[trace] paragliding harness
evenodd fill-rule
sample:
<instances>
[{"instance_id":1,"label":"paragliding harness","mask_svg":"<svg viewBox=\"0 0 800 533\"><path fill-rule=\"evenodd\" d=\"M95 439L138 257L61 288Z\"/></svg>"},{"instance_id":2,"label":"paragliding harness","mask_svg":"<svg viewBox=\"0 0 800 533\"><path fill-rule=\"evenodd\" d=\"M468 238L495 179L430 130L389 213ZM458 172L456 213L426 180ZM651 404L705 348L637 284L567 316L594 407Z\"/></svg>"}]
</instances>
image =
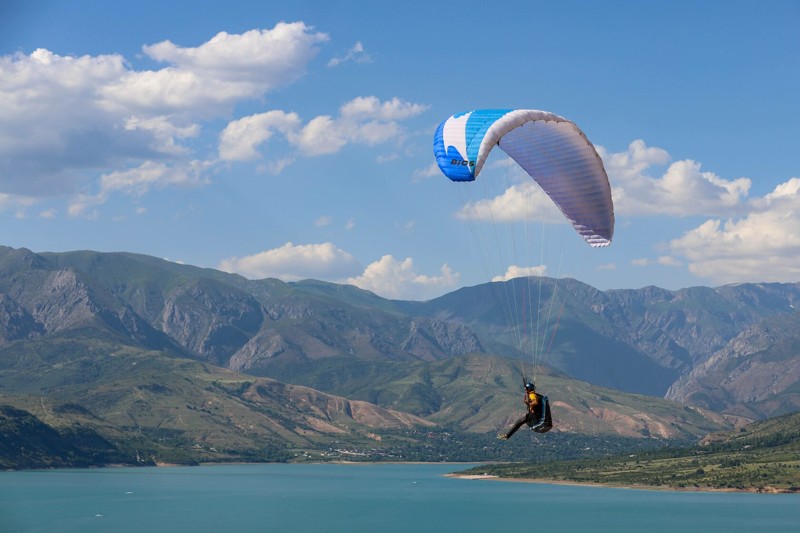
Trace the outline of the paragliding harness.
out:
<instances>
[{"instance_id":1,"label":"paragliding harness","mask_svg":"<svg viewBox=\"0 0 800 533\"><path fill-rule=\"evenodd\" d=\"M552 419L548 397L539 394L535 392L535 385L532 391L528 391L526 385L526 393L533 392L536 396L541 409L539 410L540 416L535 420L531 420L527 424L530 430L540 433L547 433L552 427ZM533 411L529 411L534 415L537 414ZM527 383L527 381L523 377L523 382Z\"/></svg>"},{"instance_id":2,"label":"paragliding harness","mask_svg":"<svg viewBox=\"0 0 800 533\"><path fill-rule=\"evenodd\" d=\"M552 420L548 397L539 395L539 400L541 404L541 409L542 415L537 422L529 424L529 428L533 431L540 433L547 433L552 427Z\"/></svg>"}]
</instances>

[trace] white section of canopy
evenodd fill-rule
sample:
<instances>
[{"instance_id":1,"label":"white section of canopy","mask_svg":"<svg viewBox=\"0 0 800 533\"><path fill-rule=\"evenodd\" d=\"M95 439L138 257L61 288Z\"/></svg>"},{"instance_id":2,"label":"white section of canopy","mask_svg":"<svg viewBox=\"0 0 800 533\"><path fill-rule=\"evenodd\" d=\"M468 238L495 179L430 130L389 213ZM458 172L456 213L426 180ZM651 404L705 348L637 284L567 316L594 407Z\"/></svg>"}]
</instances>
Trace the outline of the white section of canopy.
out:
<instances>
[{"instance_id":1,"label":"white section of canopy","mask_svg":"<svg viewBox=\"0 0 800 533\"><path fill-rule=\"evenodd\" d=\"M471 114L471 112L458 117L450 117L446 122L443 129L443 137L445 152L448 146L453 146L459 153L463 159L467 160L466 126Z\"/></svg>"}]
</instances>

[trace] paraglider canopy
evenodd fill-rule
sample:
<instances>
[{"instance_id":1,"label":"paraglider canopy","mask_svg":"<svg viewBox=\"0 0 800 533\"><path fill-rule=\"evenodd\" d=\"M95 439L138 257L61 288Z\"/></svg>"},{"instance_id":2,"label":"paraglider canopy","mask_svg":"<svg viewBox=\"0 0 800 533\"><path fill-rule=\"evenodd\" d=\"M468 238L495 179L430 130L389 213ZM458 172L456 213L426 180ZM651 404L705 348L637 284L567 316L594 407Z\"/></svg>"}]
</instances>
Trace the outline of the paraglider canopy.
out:
<instances>
[{"instance_id":1,"label":"paraglider canopy","mask_svg":"<svg viewBox=\"0 0 800 533\"><path fill-rule=\"evenodd\" d=\"M437 129L434 138L434 153L439 167L446 176L457 183L476 180L491 150L497 145L523 168L544 190L587 243L594 247L608 246L611 242L614 230L614 217L610 186L602 161L593 146L579 128L568 120L552 113L536 110L487 109L456 114L443 121Z\"/></svg>"}]
</instances>

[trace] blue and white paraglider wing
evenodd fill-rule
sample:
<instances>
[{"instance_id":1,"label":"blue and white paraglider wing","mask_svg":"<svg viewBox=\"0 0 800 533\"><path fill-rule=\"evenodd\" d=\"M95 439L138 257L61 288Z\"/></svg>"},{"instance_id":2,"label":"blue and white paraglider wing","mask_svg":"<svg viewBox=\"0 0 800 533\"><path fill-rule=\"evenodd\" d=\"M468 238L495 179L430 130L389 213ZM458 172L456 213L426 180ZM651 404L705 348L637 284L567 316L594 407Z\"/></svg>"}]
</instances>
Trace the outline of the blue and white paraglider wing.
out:
<instances>
[{"instance_id":1,"label":"blue and white paraglider wing","mask_svg":"<svg viewBox=\"0 0 800 533\"><path fill-rule=\"evenodd\" d=\"M477 178L492 148L499 146L536 181L553 201L587 243L595 247L606 246L611 243L614 230L614 213L609 181L601 160L594 147L575 124L562 117L545 111L528 110L489 109L456 114L441 123L434 136L434 152L438 165L444 174L453 181L472 181Z\"/></svg>"}]
</instances>

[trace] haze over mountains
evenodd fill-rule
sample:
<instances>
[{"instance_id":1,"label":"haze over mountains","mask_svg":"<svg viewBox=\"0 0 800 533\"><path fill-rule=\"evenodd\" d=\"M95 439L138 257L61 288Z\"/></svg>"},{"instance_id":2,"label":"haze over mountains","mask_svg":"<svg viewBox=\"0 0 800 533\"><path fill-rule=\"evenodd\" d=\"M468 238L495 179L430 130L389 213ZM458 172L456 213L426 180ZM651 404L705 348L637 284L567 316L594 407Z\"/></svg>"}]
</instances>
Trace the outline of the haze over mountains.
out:
<instances>
[{"instance_id":1,"label":"haze over mountains","mask_svg":"<svg viewBox=\"0 0 800 533\"><path fill-rule=\"evenodd\" d=\"M316 447L338 433L378 442L377 429L454 427L473 433L490 433L518 414L520 372L527 373L532 346L544 346L545 375L538 378L556 405L560 432L667 438L699 436L737 420L766 418L799 409L800 347L798 340L800 284L739 284L714 288L696 287L675 291L653 288L600 291L573 279L525 278L464 288L427 302L391 301L355 287L312 281L286 283L273 279L253 281L240 276L129 253L43 253L0 247L0 390L3 402L43 414L48 424L88 424L106 437L139 429L151 440L157 434L186 443L211 443L255 451L270 441L276 450L288 441L299 448ZM535 330L521 325L519 312L538 317ZM688 410L670 399L701 408ZM727 421L713 412L730 414Z\"/></svg>"}]
</instances>

